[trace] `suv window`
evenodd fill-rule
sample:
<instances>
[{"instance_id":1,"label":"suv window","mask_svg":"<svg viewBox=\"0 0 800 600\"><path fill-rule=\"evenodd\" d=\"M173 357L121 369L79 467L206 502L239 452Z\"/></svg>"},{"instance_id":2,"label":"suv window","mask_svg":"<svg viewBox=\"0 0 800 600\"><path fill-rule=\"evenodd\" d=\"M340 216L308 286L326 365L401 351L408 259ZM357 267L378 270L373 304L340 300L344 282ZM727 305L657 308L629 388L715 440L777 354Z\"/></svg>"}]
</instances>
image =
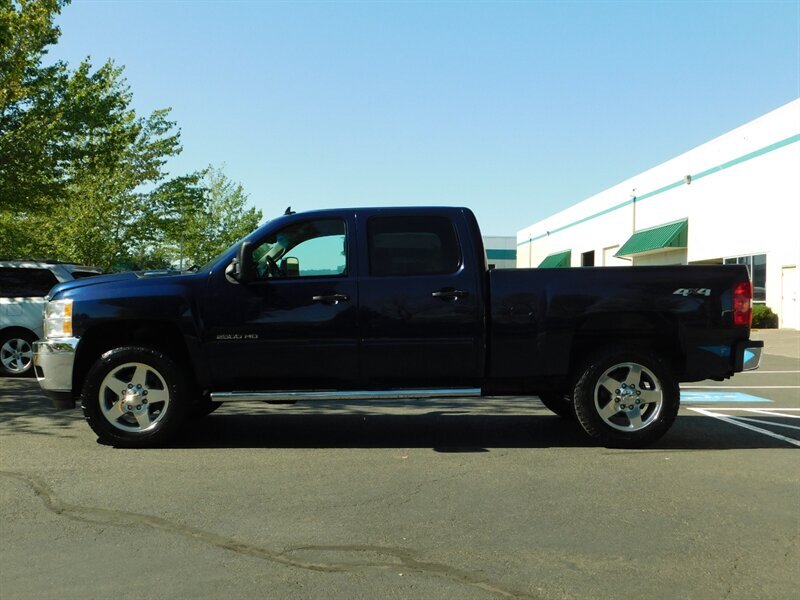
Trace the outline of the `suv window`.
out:
<instances>
[{"instance_id":1,"label":"suv window","mask_svg":"<svg viewBox=\"0 0 800 600\"><path fill-rule=\"evenodd\" d=\"M0 297L42 297L47 295L49 291L58 281L53 273L47 269L29 268L16 268L0 267Z\"/></svg>"},{"instance_id":2,"label":"suv window","mask_svg":"<svg viewBox=\"0 0 800 600\"><path fill-rule=\"evenodd\" d=\"M450 219L443 217L374 217L368 221L368 237L370 274L376 276L449 274L457 270L461 261L460 253L454 229Z\"/></svg>"},{"instance_id":3,"label":"suv window","mask_svg":"<svg viewBox=\"0 0 800 600\"><path fill-rule=\"evenodd\" d=\"M100 275L100 273L91 271L85 271L75 270L71 272L72 278L79 279L88 277L92 277Z\"/></svg>"},{"instance_id":4,"label":"suv window","mask_svg":"<svg viewBox=\"0 0 800 600\"><path fill-rule=\"evenodd\" d=\"M254 249L253 258L259 279L325 276L340 276L347 273L346 230L344 221L337 219L321 219L293 224L270 236Z\"/></svg>"}]
</instances>

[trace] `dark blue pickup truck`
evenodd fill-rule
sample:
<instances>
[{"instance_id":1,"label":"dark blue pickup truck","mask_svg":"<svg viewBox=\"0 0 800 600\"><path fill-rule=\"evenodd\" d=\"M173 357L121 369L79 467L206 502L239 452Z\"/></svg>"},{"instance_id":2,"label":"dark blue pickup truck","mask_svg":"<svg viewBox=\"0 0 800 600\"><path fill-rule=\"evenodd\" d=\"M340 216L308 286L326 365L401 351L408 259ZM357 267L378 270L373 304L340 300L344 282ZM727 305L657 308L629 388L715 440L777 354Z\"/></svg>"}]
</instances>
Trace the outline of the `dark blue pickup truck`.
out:
<instances>
[{"instance_id":1,"label":"dark blue pickup truck","mask_svg":"<svg viewBox=\"0 0 800 600\"><path fill-rule=\"evenodd\" d=\"M761 343L749 340L752 288L745 266L702 266L488 270L478 224L472 212L463 208L373 208L290 213L274 219L195 272L183 274L130 273L66 282L53 287L44 314L45 339L36 345L34 363L38 380L59 408L73 407L78 396L88 423L102 440L119 446L138 447L165 444L191 417L204 416L226 401L290 402L350 398L381 399L519 395L536 395L554 412L577 421L598 443L636 448L659 439L672 425L679 407L679 382L725 378L759 365Z\"/></svg>"}]
</instances>

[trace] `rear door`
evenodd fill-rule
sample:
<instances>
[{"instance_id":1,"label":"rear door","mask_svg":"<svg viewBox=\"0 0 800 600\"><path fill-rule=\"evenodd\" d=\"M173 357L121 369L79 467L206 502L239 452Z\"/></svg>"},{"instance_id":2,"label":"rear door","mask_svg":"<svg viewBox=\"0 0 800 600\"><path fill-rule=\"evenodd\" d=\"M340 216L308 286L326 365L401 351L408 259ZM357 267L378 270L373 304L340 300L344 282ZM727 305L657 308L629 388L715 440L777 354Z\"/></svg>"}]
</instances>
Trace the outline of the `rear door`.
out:
<instances>
[{"instance_id":1,"label":"rear door","mask_svg":"<svg viewBox=\"0 0 800 600\"><path fill-rule=\"evenodd\" d=\"M364 384L378 387L479 386L482 373L483 317L481 278L475 257L471 256L470 234L463 214L455 211L427 213L415 211L365 211L358 214L360 256L359 265L361 276L359 280L361 345L360 350L361 373Z\"/></svg>"}]
</instances>

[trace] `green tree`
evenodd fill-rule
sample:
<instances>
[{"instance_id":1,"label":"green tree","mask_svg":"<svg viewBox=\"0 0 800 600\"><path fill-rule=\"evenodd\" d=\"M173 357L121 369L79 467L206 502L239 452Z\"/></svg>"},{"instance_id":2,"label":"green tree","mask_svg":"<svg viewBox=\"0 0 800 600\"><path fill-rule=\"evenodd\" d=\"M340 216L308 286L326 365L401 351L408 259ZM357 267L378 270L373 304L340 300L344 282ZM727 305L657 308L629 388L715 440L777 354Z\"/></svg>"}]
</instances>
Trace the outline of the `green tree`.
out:
<instances>
[{"instance_id":1,"label":"green tree","mask_svg":"<svg viewBox=\"0 0 800 600\"><path fill-rule=\"evenodd\" d=\"M62 61L46 67L41 65L48 46L57 42L59 31L52 22L65 3L59 0L20 1L0 0L0 255L57 258L109 268L137 253L141 256L155 234L146 224L151 211L149 194L142 192L165 179L164 162L181 151L176 124L168 119L169 109L159 110L145 118L138 117L131 106L133 96L122 75L122 69L109 60L95 71L87 59L73 71Z\"/></svg>"},{"instance_id":2,"label":"green tree","mask_svg":"<svg viewBox=\"0 0 800 600\"><path fill-rule=\"evenodd\" d=\"M52 22L65 3L60 0L0 0L0 207L28 210L36 209L44 201L59 197L64 185L63 166L75 155L69 138L90 123L92 110L77 110L74 98L68 98L69 76L66 64L60 61L46 67L41 64L48 45L55 44L61 31Z\"/></svg>"},{"instance_id":3,"label":"green tree","mask_svg":"<svg viewBox=\"0 0 800 600\"><path fill-rule=\"evenodd\" d=\"M241 185L230 181L221 170L210 167L197 173L168 179L165 170L166 161L181 151L179 133L166 108L142 118L132 108L132 93L123 76L123 69L109 60L96 69L85 59L73 70L60 61L46 67L43 62L48 47L57 42L60 32L53 22L67 0L0 0L0 256L54 258L98 266L106 269L157 268L176 263L203 263L257 226L262 212L247 206L247 197Z\"/></svg>"},{"instance_id":4,"label":"green tree","mask_svg":"<svg viewBox=\"0 0 800 600\"><path fill-rule=\"evenodd\" d=\"M175 264L180 267L203 264L229 246L255 229L262 218L262 211L248 205L248 197L242 185L229 179L220 168L209 166L201 172L167 181L152 193L152 203L155 208L156 229L162 232L161 243L166 255L171 255Z\"/></svg>"}]
</instances>

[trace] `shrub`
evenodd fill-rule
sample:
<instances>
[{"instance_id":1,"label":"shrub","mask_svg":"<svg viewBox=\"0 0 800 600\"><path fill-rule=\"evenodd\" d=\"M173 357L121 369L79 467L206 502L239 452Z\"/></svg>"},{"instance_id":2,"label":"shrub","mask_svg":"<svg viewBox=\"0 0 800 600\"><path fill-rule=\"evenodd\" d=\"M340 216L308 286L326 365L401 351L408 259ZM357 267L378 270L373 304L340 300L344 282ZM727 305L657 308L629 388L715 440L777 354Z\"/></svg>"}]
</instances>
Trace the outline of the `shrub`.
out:
<instances>
[{"instance_id":1,"label":"shrub","mask_svg":"<svg viewBox=\"0 0 800 600\"><path fill-rule=\"evenodd\" d=\"M768 307L764 305L754 305L753 310L752 327L764 329L769 328L778 328L778 316Z\"/></svg>"}]
</instances>

